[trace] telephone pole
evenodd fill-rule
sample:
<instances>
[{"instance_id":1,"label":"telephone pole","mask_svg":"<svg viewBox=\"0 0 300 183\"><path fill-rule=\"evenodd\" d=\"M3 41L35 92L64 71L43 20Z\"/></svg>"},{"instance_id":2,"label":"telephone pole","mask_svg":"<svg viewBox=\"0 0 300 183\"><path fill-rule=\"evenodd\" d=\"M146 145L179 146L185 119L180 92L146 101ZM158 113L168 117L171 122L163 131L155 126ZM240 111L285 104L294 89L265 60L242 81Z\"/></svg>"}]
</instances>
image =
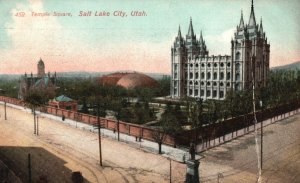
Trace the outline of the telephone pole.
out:
<instances>
[{"instance_id":1,"label":"telephone pole","mask_svg":"<svg viewBox=\"0 0 300 183\"><path fill-rule=\"evenodd\" d=\"M170 166L169 169L170 167L169 171L170 179L170 183L172 183L172 166L171 162L172 162L171 158L169 158L170 162Z\"/></svg>"},{"instance_id":2,"label":"telephone pole","mask_svg":"<svg viewBox=\"0 0 300 183\"><path fill-rule=\"evenodd\" d=\"M36 125L37 130L36 131L38 136L39 134L39 119L38 115L36 115L36 119L37 127Z\"/></svg>"},{"instance_id":3,"label":"telephone pole","mask_svg":"<svg viewBox=\"0 0 300 183\"><path fill-rule=\"evenodd\" d=\"M262 149L260 149L260 155L259 152L259 147L258 143L257 132L258 130L256 129L257 121L256 111L255 92L256 87L255 85L256 75L255 77L256 59L254 55L252 57L252 101L254 125L255 143L257 157L258 163L257 162L258 168L258 177L257 182L260 183L261 183L262 169L261 170L262 162L261 164L262 158Z\"/></svg>"},{"instance_id":4,"label":"telephone pole","mask_svg":"<svg viewBox=\"0 0 300 183\"><path fill-rule=\"evenodd\" d=\"M28 183L31 183L31 156L29 152L28 157Z\"/></svg>"},{"instance_id":5,"label":"telephone pole","mask_svg":"<svg viewBox=\"0 0 300 183\"><path fill-rule=\"evenodd\" d=\"M262 109L262 113L260 114L262 114L261 129L261 137L260 135L261 139L261 149L260 147L261 153L260 151L261 155L261 158L260 167L262 171L263 165L263 119L264 121L263 116L264 111L262 107L263 107L263 104L261 100L260 102L260 106Z\"/></svg>"},{"instance_id":6,"label":"telephone pole","mask_svg":"<svg viewBox=\"0 0 300 183\"><path fill-rule=\"evenodd\" d=\"M6 107L6 101L5 99L4 106L4 110L5 116L5 120L7 120L7 116Z\"/></svg>"},{"instance_id":7,"label":"telephone pole","mask_svg":"<svg viewBox=\"0 0 300 183\"><path fill-rule=\"evenodd\" d=\"M100 166L102 166L102 154L101 139L101 127L99 113L100 113L99 108L99 103L97 103L97 116L98 130L98 134L99 148L99 152Z\"/></svg>"}]
</instances>

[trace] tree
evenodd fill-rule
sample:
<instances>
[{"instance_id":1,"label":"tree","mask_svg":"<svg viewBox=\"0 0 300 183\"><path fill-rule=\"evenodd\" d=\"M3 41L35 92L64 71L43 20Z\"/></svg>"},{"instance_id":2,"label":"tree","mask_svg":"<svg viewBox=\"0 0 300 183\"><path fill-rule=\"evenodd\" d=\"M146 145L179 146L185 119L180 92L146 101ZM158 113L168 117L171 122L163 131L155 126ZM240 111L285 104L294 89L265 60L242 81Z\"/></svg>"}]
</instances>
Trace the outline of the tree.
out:
<instances>
[{"instance_id":1,"label":"tree","mask_svg":"<svg viewBox=\"0 0 300 183\"><path fill-rule=\"evenodd\" d=\"M181 109L181 107L179 103L178 102L175 106L174 110L174 114L177 119L180 123L181 124L183 124L185 121L185 117Z\"/></svg>"},{"instance_id":2,"label":"tree","mask_svg":"<svg viewBox=\"0 0 300 183\"><path fill-rule=\"evenodd\" d=\"M162 78L158 80L159 86L159 88L157 90L157 96L166 96L170 94L170 86L171 80L170 76L163 76Z\"/></svg>"},{"instance_id":3,"label":"tree","mask_svg":"<svg viewBox=\"0 0 300 183\"><path fill-rule=\"evenodd\" d=\"M117 138L119 142L120 139L119 124L120 119L121 115L122 107L122 102L120 98L116 98L111 102L111 106L112 110L116 113L114 114L116 119L117 119Z\"/></svg>"},{"instance_id":4,"label":"tree","mask_svg":"<svg viewBox=\"0 0 300 183\"><path fill-rule=\"evenodd\" d=\"M163 141L164 141L167 134L173 136L173 137L180 133L183 130L178 119L175 116L174 109L170 106L172 105L167 105L165 110L159 122L160 126L155 130L153 131L152 135L154 139L158 144L159 149L157 153L161 154L161 148Z\"/></svg>"},{"instance_id":5,"label":"tree","mask_svg":"<svg viewBox=\"0 0 300 183\"><path fill-rule=\"evenodd\" d=\"M28 91L24 97L24 100L28 107L32 109L33 114L34 118L34 134L37 134L37 130L36 115L36 108L37 108L46 103L47 99L44 94L38 91L39 90L32 89Z\"/></svg>"},{"instance_id":6,"label":"tree","mask_svg":"<svg viewBox=\"0 0 300 183\"><path fill-rule=\"evenodd\" d=\"M154 114L150 114L154 112L152 111L151 111L149 107L149 103L146 101L144 102L136 102L133 108L133 122L137 123L138 124L143 124L148 121L151 120L151 115L154 116Z\"/></svg>"},{"instance_id":7,"label":"tree","mask_svg":"<svg viewBox=\"0 0 300 183\"><path fill-rule=\"evenodd\" d=\"M133 111L134 117L133 121L138 124L143 124L144 122L144 115L142 107L143 106L139 103L141 102L137 102L134 104Z\"/></svg>"},{"instance_id":8,"label":"tree","mask_svg":"<svg viewBox=\"0 0 300 183\"><path fill-rule=\"evenodd\" d=\"M203 113L203 100L201 99L197 99L188 97L182 100L185 103L186 107L187 120L191 127L191 128L193 131L192 139L189 140L192 141L195 143L197 143L199 138L200 133L201 135L201 139L203 139L203 130L202 126L205 119Z\"/></svg>"},{"instance_id":9,"label":"tree","mask_svg":"<svg viewBox=\"0 0 300 183\"><path fill-rule=\"evenodd\" d=\"M208 119L209 124L213 126L211 133L210 131L211 136L214 140L214 145L215 143L216 127L217 126L216 123L218 121L221 119L221 105L219 101L213 100L207 100L207 107Z\"/></svg>"},{"instance_id":10,"label":"tree","mask_svg":"<svg viewBox=\"0 0 300 183\"><path fill-rule=\"evenodd\" d=\"M83 99L82 102L83 102L81 112L83 113L87 113L85 114L89 113L87 104L87 100L86 97L81 98Z\"/></svg>"},{"instance_id":11,"label":"tree","mask_svg":"<svg viewBox=\"0 0 300 183\"><path fill-rule=\"evenodd\" d=\"M16 79L12 79L3 77L1 78L0 79L0 94L4 94L5 96L10 97L17 98L18 96L18 89L19 89L18 87L19 83L18 85L18 80ZM4 92L6 93L1 93Z\"/></svg>"}]
</instances>

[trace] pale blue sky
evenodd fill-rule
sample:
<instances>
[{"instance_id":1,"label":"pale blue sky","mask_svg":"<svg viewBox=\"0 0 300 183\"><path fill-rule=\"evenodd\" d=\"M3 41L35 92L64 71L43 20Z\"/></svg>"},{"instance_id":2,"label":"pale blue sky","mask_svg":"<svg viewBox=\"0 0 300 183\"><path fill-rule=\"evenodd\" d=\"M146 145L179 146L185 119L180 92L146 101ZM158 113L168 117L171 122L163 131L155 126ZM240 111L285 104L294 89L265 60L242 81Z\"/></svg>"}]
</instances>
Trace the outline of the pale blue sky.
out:
<instances>
[{"instance_id":1,"label":"pale blue sky","mask_svg":"<svg viewBox=\"0 0 300 183\"><path fill-rule=\"evenodd\" d=\"M41 57L45 60L49 70L63 71L68 70L103 71L122 70L131 70L170 73L170 49L178 30L179 23L184 36L187 32L190 16L193 20L194 30L198 36L202 29L210 54L230 54L230 40L240 19L241 10L243 10L244 20L248 22L251 6L251 0L191 0L187 1L171 0L167 1L125 0L112 0L108 2L97 0L84 0L79 2L68 0L62 2L58 0L47 1L35 0L0 0L0 54L0 73L22 73L30 69L35 71L32 65ZM300 28L299 24L300 14L300 2L296 0L254 0L255 13L258 24L262 16L264 29L271 44L271 66L282 65L300 60ZM115 17L78 17L79 11L104 11L108 11L112 13L117 10L121 10L127 13L127 18ZM47 18L31 17L31 11L42 12L71 12L73 17L53 17ZM130 12L134 10L146 11L147 17L131 17ZM26 14L26 18L14 17L13 13L23 10Z\"/></svg>"}]
</instances>

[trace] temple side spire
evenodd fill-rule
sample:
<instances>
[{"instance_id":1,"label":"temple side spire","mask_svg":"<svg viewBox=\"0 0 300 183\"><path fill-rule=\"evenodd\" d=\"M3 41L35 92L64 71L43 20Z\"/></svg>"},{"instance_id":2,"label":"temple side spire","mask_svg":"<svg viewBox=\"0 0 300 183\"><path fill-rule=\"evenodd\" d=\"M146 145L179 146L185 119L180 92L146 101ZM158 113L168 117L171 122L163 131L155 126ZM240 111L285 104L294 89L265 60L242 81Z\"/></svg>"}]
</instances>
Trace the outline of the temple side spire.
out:
<instances>
[{"instance_id":1,"label":"temple side spire","mask_svg":"<svg viewBox=\"0 0 300 183\"><path fill-rule=\"evenodd\" d=\"M204 42L202 34L202 30L201 29L200 36L200 40L199 38L200 43L204 43Z\"/></svg>"},{"instance_id":2,"label":"temple side spire","mask_svg":"<svg viewBox=\"0 0 300 183\"><path fill-rule=\"evenodd\" d=\"M243 15L243 11L241 9L241 16L240 21L239 28L244 28L244 24Z\"/></svg>"},{"instance_id":3,"label":"temple side spire","mask_svg":"<svg viewBox=\"0 0 300 183\"><path fill-rule=\"evenodd\" d=\"M262 23L262 19L261 17L259 30L262 35L263 33L263 27Z\"/></svg>"},{"instance_id":4,"label":"temple side spire","mask_svg":"<svg viewBox=\"0 0 300 183\"><path fill-rule=\"evenodd\" d=\"M178 35L178 37L181 38L182 37L181 34L181 29L179 24Z\"/></svg>"}]
</instances>

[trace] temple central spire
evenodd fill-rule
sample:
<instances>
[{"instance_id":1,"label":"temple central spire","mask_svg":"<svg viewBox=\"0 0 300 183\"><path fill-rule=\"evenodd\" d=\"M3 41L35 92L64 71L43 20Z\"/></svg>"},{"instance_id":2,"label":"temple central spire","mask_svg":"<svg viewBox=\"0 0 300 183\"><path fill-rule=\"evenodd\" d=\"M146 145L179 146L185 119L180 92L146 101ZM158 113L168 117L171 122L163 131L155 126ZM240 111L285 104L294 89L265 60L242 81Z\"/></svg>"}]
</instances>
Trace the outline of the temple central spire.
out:
<instances>
[{"instance_id":1,"label":"temple central spire","mask_svg":"<svg viewBox=\"0 0 300 183\"><path fill-rule=\"evenodd\" d=\"M254 11L254 7L253 0L252 0L251 11L249 21L248 26L256 26L256 23Z\"/></svg>"},{"instance_id":2,"label":"temple central spire","mask_svg":"<svg viewBox=\"0 0 300 183\"><path fill-rule=\"evenodd\" d=\"M192 22L192 18L190 18L190 23L188 32L188 36L193 37L194 35L193 27Z\"/></svg>"}]
</instances>

